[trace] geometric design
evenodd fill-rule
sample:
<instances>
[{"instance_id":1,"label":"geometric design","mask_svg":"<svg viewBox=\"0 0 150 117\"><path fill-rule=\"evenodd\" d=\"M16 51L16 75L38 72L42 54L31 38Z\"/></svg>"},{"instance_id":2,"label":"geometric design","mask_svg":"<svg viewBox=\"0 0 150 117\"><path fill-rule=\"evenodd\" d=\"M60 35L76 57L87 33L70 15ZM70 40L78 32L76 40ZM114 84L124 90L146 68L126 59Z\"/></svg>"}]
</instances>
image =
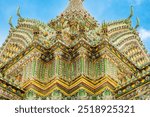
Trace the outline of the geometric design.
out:
<instances>
[{"instance_id":1,"label":"geometric design","mask_svg":"<svg viewBox=\"0 0 150 117\"><path fill-rule=\"evenodd\" d=\"M9 23L11 27L8 37L0 49L0 99L34 99L68 100L74 100L78 99L85 100L99 100L122 99L150 99L149 95L150 93L150 61L147 53L136 29L139 27L139 19L137 19L137 23L135 27L132 27L131 17L133 16L133 9L131 6L131 12L129 17L122 20L111 22L103 22L100 26L97 22L83 7L83 0L70 0L69 4L65 11L63 12L57 17L46 24L37 20L28 19L21 16L19 7L17 12L18 18L18 25L14 27L10 19Z\"/></svg>"}]
</instances>

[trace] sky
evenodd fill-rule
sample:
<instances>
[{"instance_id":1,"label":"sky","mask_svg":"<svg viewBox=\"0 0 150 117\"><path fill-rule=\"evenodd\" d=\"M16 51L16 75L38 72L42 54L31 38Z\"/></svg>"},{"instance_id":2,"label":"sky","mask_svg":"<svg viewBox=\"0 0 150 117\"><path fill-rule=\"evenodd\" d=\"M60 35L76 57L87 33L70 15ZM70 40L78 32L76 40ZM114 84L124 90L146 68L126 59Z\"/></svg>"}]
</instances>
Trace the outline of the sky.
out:
<instances>
[{"instance_id":1,"label":"sky","mask_svg":"<svg viewBox=\"0 0 150 117\"><path fill-rule=\"evenodd\" d=\"M109 22L109 21L113 21L123 19L128 17L130 13L130 6L132 5L134 8L134 15L132 18L132 24L134 28L136 24L136 17L139 17L140 21L140 26L138 29L138 31L143 42L145 46L149 53L150 53L150 0L84 0L84 6L91 15L100 23L104 21ZM8 23L10 16L14 17L12 21L14 26L18 25L17 24L17 20L18 18L16 14L17 9L20 5L21 11L21 16L25 18L37 19L46 23L47 23L52 19L53 19L57 16L67 7L68 3L69 0L0 0L0 48L2 44L3 44L7 37L9 32L10 27Z\"/></svg>"}]
</instances>

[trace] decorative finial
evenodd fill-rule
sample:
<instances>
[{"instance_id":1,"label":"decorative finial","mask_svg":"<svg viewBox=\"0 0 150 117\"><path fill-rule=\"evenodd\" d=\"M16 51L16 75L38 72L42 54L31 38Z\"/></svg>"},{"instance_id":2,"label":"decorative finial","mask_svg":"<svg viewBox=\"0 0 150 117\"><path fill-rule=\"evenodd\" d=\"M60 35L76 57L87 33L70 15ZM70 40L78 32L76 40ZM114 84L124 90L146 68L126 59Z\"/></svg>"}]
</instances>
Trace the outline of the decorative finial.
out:
<instances>
[{"instance_id":1,"label":"decorative finial","mask_svg":"<svg viewBox=\"0 0 150 117\"><path fill-rule=\"evenodd\" d=\"M66 10L67 11L75 11L75 10L79 11L83 11L84 10L83 5L83 1L85 0L68 0L70 1L69 5Z\"/></svg>"},{"instance_id":2,"label":"decorative finial","mask_svg":"<svg viewBox=\"0 0 150 117\"><path fill-rule=\"evenodd\" d=\"M101 32L103 36L104 39L107 39L108 35L108 27L106 22L104 21L102 24L102 28Z\"/></svg>"},{"instance_id":3,"label":"decorative finial","mask_svg":"<svg viewBox=\"0 0 150 117\"><path fill-rule=\"evenodd\" d=\"M12 27L10 28L14 28L13 24L12 23L12 15L9 19L9 25Z\"/></svg>"},{"instance_id":4,"label":"decorative finial","mask_svg":"<svg viewBox=\"0 0 150 117\"><path fill-rule=\"evenodd\" d=\"M135 29L137 29L140 25L140 21L138 17L136 19L136 24Z\"/></svg>"},{"instance_id":5,"label":"decorative finial","mask_svg":"<svg viewBox=\"0 0 150 117\"><path fill-rule=\"evenodd\" d=\"M107 28L107 25L105 19L102 24L102 28Z\"/></svg>"},{"instance_id":6,"label":"decorative finial","mask_svg":"<svg viewBox=\"0 0 150 117\"><path fill-rule=\"evenodd\" d=\"M131 19L134 14L133 6L131 6L130 11L130 17L129 15L128 19Z\"/></svg>"},{"instance_id":7,"label":"decorative finial","mask_svg":"<svg viewBox=\"0 0 150 117\"><path fill-rule=\"evenodd\" d=\"M82 1L83 2L85 0L69 0L70 2L75 1Z\"/></svg>"},{"instance_id":8,"label":"decorative finial","mask_svg":"<svg viewBox=\"0 0 150 117\"><path fill-rule=\"evenodd\" d=\"M17 10L17 15L20 19L21 18L20 11L20 5Z\"/></svg>"}]
</instances>

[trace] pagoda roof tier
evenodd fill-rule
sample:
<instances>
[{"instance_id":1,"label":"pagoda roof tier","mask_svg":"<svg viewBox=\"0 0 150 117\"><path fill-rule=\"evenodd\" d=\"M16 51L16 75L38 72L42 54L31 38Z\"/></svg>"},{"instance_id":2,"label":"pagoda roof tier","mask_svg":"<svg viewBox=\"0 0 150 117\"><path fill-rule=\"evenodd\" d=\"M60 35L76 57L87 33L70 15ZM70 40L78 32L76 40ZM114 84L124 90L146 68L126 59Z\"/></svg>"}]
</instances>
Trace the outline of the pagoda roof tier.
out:
<instances>
[{"instance_id":1,"label":"pagoda roof tier","mask_svg":"<svg viewBox=\"0 0 150 117\"><path fill-rule=\"evenodd\" d=\"M58 42L62 43L70 48L72 47L82 40L83 40L90 45L90 46L95 47L100 44L103 40L106 40L119 51L129 60L136 66L140 67L149 62L149 57L142 42L136 29L136 28L132 27L131 17L132 15L132 11L131 14L128 18L121 20L105 23L107 22L105 22L100 25L98 25L97 21L87 12L83 6L83 0L70 0L68 7L59 16L52 20L47 24L37 20L32 19L22 18L18 11L18 17L19 15L18 25L14 28L10 21L10 23L11 27L10 32L5 42L0 49L0 68L3 68L6 64L10 62L15 58L21 53L27 50L35 41L40 45L47 49L51 48L54 45Z\"/></svg>"}]
</instances>

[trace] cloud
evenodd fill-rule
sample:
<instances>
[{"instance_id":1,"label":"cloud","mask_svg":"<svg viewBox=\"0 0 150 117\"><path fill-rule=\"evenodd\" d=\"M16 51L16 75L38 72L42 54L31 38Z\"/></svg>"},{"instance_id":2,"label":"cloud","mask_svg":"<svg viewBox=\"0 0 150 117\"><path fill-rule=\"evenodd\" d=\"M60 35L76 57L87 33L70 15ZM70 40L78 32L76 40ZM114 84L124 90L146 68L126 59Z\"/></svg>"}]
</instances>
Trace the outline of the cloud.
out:
<instances>
[{"instance_id":1,"label":"cloud","mask_svg":"<svg viewBox=\"0 0 150 117\"><path fill-rule=\"evenodd\" d=\"M140 36L142 40L146 40L150 39L150 30L147 30L143 28L140 28L139 31Z\"/></svg>"}]
</instances>

